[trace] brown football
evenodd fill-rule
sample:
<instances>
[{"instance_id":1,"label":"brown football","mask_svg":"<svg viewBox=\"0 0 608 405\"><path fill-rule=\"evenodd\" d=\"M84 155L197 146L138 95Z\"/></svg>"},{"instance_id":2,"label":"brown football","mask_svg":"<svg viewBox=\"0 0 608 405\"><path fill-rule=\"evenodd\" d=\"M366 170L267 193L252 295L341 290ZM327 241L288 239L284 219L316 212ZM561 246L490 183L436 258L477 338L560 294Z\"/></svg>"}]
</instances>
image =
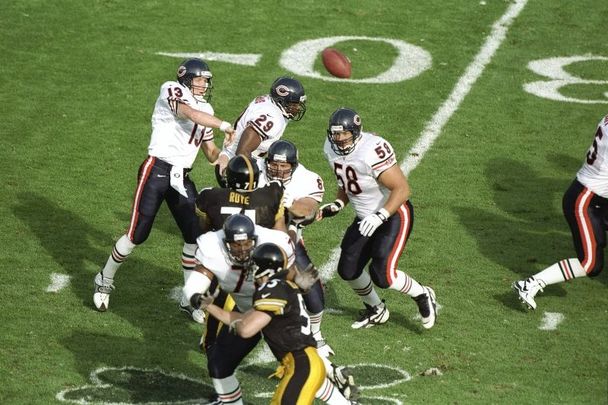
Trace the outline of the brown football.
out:
<instances>
[{"instance_id":1,"label":"brown football","mask_svg":"<svg viewBox=\"0 0 608 405\"><path fill-rule=\"evenodd\" d=\"M351 63L347 56L346 56L335 48L327 48L323 50L321 55L323 64L328 72L332 75L339 78L349 78L351 75Z\"/></svg>"}]
</instances>

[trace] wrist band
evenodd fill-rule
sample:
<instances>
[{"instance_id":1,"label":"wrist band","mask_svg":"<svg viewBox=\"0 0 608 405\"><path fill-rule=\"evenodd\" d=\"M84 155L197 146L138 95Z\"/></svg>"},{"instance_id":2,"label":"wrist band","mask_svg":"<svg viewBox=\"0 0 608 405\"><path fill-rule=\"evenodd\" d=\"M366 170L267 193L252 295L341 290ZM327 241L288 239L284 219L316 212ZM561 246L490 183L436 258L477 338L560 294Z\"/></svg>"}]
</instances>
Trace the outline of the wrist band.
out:
<instances>
[{"instance_id":1,"label":"wrist band","mask_svg":"<svg viewBox=\"0 0 608 405\"><path fill-rule=\"evenodd\" d=\"M387 221L390 216L389 212L384 208L381 208L375 213L384 221L382 222Z\"/></svg>"},{"instance_id":2,"label":"wrist band","mask_svg":"<svg viewBox=\"0 0 608 405\"><path fill-rule=\"evenodd\" d=\"M231 125L229 122L223 121L220 126L219 129L223 132L225 132L229 127L230 129Z\"/></svg>"},{"instance_id":3,"label":"wrist band","mask_svg":"<svg viewBox=\"0 0 608 405\"><path fill-rule=\"evenodd\" d=\"M339 209L343 209L345 207L345 203L340 199L338 198L333 202L341 208Z\"/></svg>"}]
</instances>

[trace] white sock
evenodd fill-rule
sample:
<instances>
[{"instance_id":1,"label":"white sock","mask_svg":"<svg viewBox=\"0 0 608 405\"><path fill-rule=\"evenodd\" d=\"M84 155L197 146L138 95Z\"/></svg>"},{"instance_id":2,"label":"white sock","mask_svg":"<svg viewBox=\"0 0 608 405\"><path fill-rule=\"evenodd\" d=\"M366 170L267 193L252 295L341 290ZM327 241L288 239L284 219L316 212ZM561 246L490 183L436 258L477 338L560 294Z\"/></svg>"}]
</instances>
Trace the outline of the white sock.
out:
<instances>
[{"instance_id":1,"label":"white sock","mask_svg":"<svg viewBox=\"0 0 608 405\"><path fill-rule=\"evenodd\" d=\"M333 384L330 380L326 377L321 387L314 396L329 405L349 405L352 403L345 398L342 394Z\"/></svg>"},{"instance_id":2,"label":"white sock","mask_svg":"<svg viewBox=\"0 0 608 405\"><path fill-rule=\"evenodd\" d=\"M369 274L364 270L361 275L356 279L347 281L348 283L355 292L363 301L365 303L371 306L376 306L382 303L374 288L372 284L371 278Z\"/></svg>"},{"instance_id":3,"label":"white sock","mask_svg":"<svg viewBox=\"0 0 608 405\"><path fill-rule=\"evenodd\" d=\"M128 257L136 246L128 237L127 235L123 235L115 244L113 248L112 252L107 261L104 267L101 272L104 278L111 282L114 277L116 272L120 266Z\"/></svg>"},{"instance_id":4,"label":"white sock","mask_svg":"<svg viewBox=\"0 0 608 405\"><path fill-rule=\"evenodd\" d=\"M315 314L313 314L309 312L308 313L310 319L311 325L310 324L312 334L315 340L318 341L323 340L323 337L321 332L320 329L321 322L323 314L323 311L320 312Z\"/></svg>"},{"instance_id":5,"label":"white sock","mask_svg":"<svg viewBox=\"0 0 608 405\"><path fill-rule=\"evenodd\" d=\"M569 258L556 263L536 274L533 277L547 285L555 284L571 280L575 278L586 277L587 275L579 260L575 258Z\"/></svg>"},{"instance_id":6,"label":"white sock","mask_svg":"<svg viewBox=\"0 0 608 405\"><path fill-rule=\"evenodd\" d=\"M182 268L185 270L193 270L195 266L195 253L197 248L197 244L184 243L182 251Z\"/></svg>"},{"instance_id":7,"label":"white sock","mask_svg":"<svg viewBox=\"0 0 608 405\"><path fill-rule=\"evenodd\" d=\"M194 269L195 265L195 253L197 246L196 244L192 244L184 243L182 253L181 261L182 271L183 269L184 285L185 285L187 279Z\"/></svg>"},{"instance_id":8,"label":"white sock","mask_svg":"<svg viewBox=\"0 0 608 405\"><path fill-rule=\"evenodd\" d=\"M424 293L423 287L415 280L402 271L398 270L396 272L397 276L389 287L390 288L399 291L412 297L416 297Z\"/></svg>"},{"instance_id":9,"label":"white sock","mask_svg":"<svg viewBox=\"0 0 608 405\"><path fill-rule=\"evenodd\" d=\"M215 390L218 395L219 399L224 403L236 405L243 405L241 388L239 383L234 374L230 376L222 379L212 378L213 385Z\"/></svg>"}]
</instances>

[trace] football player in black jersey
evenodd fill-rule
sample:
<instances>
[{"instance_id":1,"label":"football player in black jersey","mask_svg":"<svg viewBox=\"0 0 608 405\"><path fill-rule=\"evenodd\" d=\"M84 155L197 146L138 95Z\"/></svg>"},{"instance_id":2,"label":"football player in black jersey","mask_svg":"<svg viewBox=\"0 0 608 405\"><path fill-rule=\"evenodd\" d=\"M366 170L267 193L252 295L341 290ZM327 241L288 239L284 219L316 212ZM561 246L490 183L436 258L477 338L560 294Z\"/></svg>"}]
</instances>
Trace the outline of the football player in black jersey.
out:
<instances>
[{"instance_id":1,"label":"football player in black jersey","mask_svg":"<svg viewBox=\"0 0 608 405\"><path fill-rule=\"evenodd\" d=\"M248 157L240 155L234 157L229 161L226 171L226 178L227 188L216 187L203 189L196 198L196 213L199 217L199 221L203 232L220 230L226 218L233 214L240 213L247 215L258 225L268 228L287 231L284 216L284 209L282 204L283 188L279 182L271 182L264 187L258 188L258 183L260 172L256 163Z\"/></svg>"},{"instance_id":2,"label":"football player in black jersey","mask_svg":"<svg viewBox=\"0 0 608 405\"><path fill-rule=\"evenodd\" d=\"M354 392L350 393L351 400L347 400L343 394L327 378L324 364L316 349L316 342L310 330L310 320L305 309L302 293L297 284L288 280L287 257L285 253L278 245L271 243L263 243L256 247L251 256L254 281L257 288L253 295L253 308L244 313L230 312L213 303L213 297L209 295L200 298L201 308L205 308L214 317L231 328L237 334L243 338L249 338L261 332L274 355L282 363L276 373L281 380L270 403L283 405L292 404L313 404L315 397L331 405L354 403Z\"/></svg>"}]
</instances>

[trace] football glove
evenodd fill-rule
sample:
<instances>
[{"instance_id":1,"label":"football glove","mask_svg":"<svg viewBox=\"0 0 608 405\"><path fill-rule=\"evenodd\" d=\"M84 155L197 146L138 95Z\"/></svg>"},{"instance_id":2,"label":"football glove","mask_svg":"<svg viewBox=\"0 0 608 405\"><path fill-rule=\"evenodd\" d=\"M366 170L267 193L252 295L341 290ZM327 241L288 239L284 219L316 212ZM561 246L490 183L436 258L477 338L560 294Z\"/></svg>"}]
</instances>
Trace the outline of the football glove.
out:
<instances>
[{"instance_id":1,"label":"football glove","mask_svg":"<svg viewBox=\"0 0 608 405\"><path fill-rule=\"evenodd\" d=\"M336 215L337 214L344 208L345 204L342 200L338 199L337 198L334 202L327 204L322 205L319 210L320 214L320 219L331 217Z\"/></svg>"},{"instance_id":2,"label":"football glove","mask_svg":"<svg viewBox=\"0 0 608 405\"><path fill-rule=\"evenodd\" d=\"M202 294L198 293L194 294L191 298L191 304L193 308L198 309L205 310L208 306L212 304L215 298L219 295L220 289L216 288L212 294L209 290Z\"/></svg>"},{"instance_id":3,"label":"football glove","mask_svg":"<svg viewBox=\"0 0 608 405\"><path fill-rule=\"evenodd\" d=\"M368 237L374 233L378 227L388 220L389 214L387 210L382 207L380 210L373 214L367 216L360 222L359 227L359 231L363 236Z\"/></svg>"}]
</instances>

